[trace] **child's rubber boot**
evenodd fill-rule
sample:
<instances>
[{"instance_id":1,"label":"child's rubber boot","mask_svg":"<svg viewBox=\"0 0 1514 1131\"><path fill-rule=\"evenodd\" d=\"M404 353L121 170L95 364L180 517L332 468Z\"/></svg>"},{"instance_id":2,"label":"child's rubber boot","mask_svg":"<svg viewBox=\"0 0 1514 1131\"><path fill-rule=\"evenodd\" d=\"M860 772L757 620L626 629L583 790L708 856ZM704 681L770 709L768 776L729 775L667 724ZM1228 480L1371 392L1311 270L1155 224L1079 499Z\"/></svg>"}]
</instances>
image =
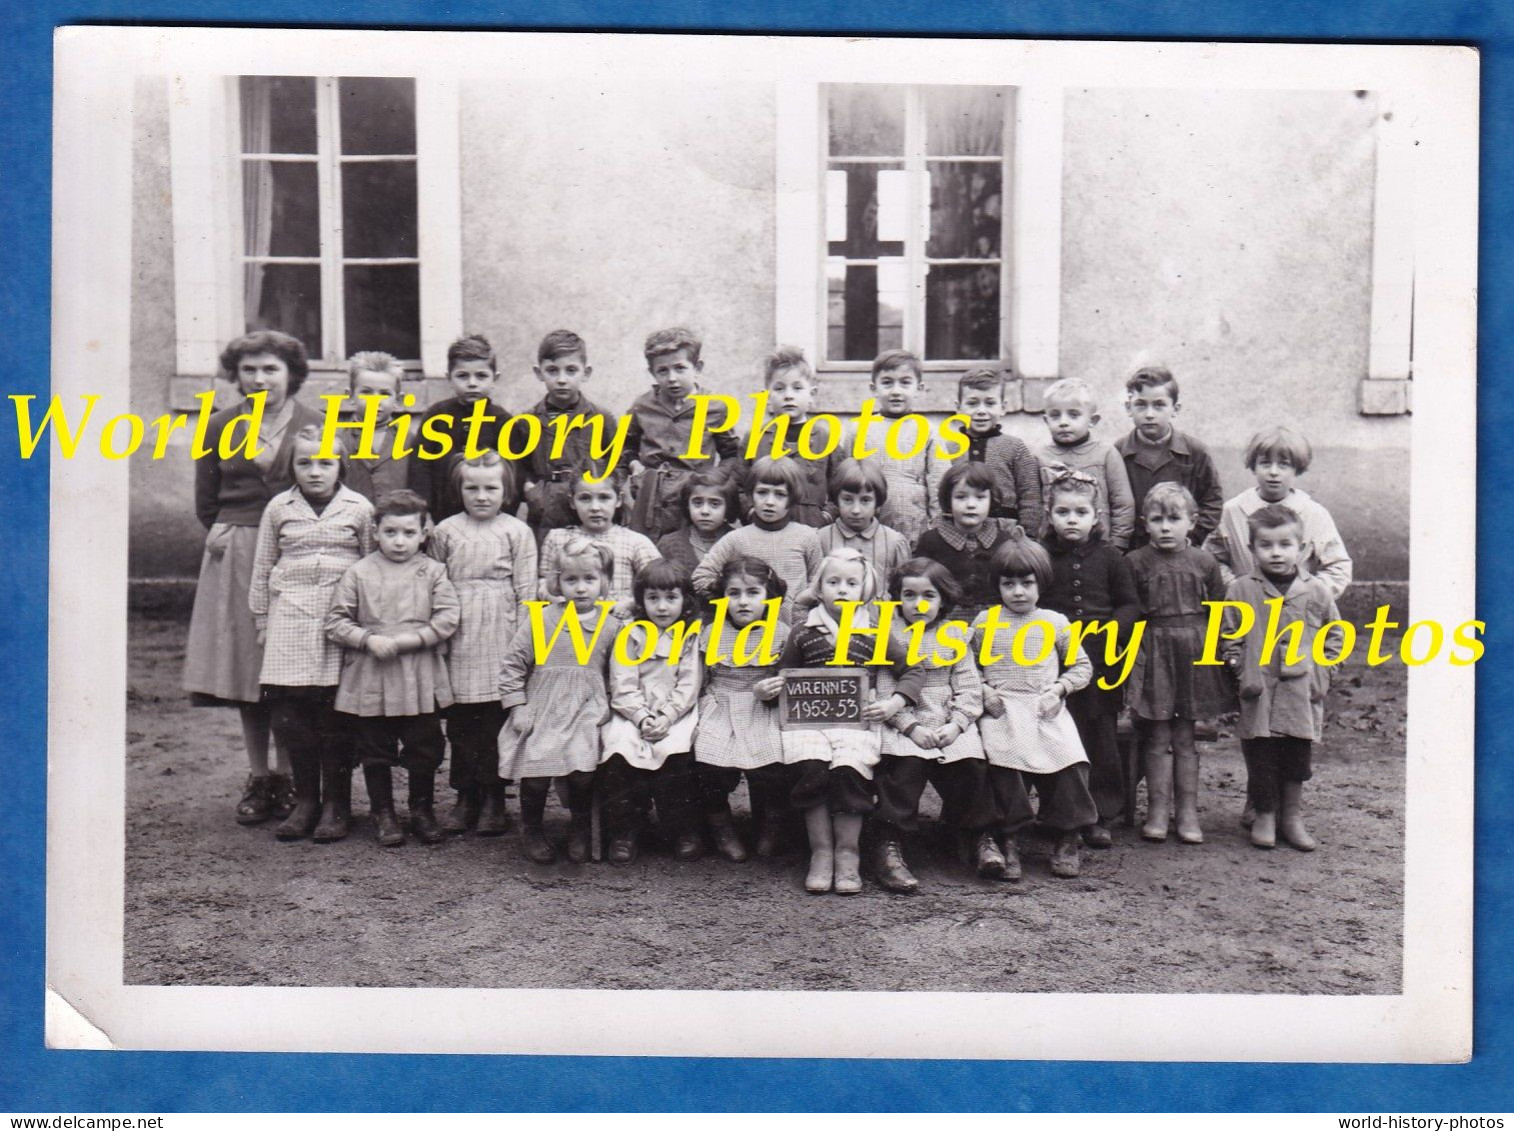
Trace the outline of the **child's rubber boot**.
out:
<instances>
[{"instance_id":1,"label":"child's rubber boot","mask_svg":"<svg viewBox=\"0 0 1514 1131\"><path fill-rule=\"evenodd\" d=\"M1079 875L1081 866L1081 857L1080 853L1082 837L1080 831L1061 832L1050 861L1050 871L1053 876L1060 878L1075 878Z\"/></svg>"},{"instance_id":2,"label":"child's rubber boot","mask_svg":"<svg viewBox=\"0 0 1514 1131\"><path fill-rule=\"evenodd\" d=\"M832 816L834 843L834 859L833 890L839 895L848 895L860 893L863 887L860 871L860 836L864 818L858 814L837 813Z\"/></svg>"},{"instance_id":3,"label":"child's rubber boot","mask_svg":"<svg viewBox=\"0 0 1514 1131\"><path fill-rule=\"evenodd\" d=\"M537 864L552 864L556 859L556 850L544 834L543 827L545 806L550 783L547 779L534 778L522 780L520 788L521 824L521 850L526 859Z\"/></svg>"},{"instance_id":4,"label":"child's rubber boot","mask_svg":"<svg viewBox=\"0 0 1514 1131\"><path fill-rule=\"evenodd\" d=\"M742 863L748 860L748 853L739 838L729 813L711 814L708 819L709 833L709 840L716 853L724 859L733 863Z\"/></svg>"},{"instance_id":5,"label":"child's rubber boot","mask_svg":"<svg viewBox=\"0 0 1514 1131\"><path fill-rule=\"evenodd\" d=\"M314 842L329 843L344 839L349 835L351 820L351 788L352 768L349 763L323 765L322 770L323 788L323 806L319 822L312 835Z\"/></svg>"},{"instance_id":6,"label":"child's rubber boot","mask_svg":"<svg viewBox=\"0 0 1514 1131\"><path fill-rule=\"evenodd\" d=\"M1022 878L1022 867L1017 836L1011 833L1007 833L999 838L998 842L1005 860L1004 872L1000 878L1005 881L1013 882L1018 881Z\"/></svg>"},{"instance_id":7,"label":"child's rubber boot","mask_svg":"<svg viewBox=\"0 0 1514 1131\"><path fill-rule=\"evenodd\" d=\"M919 883L907 866L900 841L896 836L885 834L880 836L875 851L874 867L875 877L880 886L889 891L902 894L913 894L919 889Z\"/></svg>"},{"instance_id":8,"label":"child's rubber boot","mask_svg":"<svg viewBox=\"0 0 1514 1131\"><path fill-rule=\"evenodd\" d=\"M626 866L635 862L639 854L639 838L636 829L629 829L616 833L611 839L607 854L608 863L618 866Z\"/></svg>"},{"instance_id":9,"label":"child's rubber boot","mask_svg":"<svg viewBox=\"0 0 1514 1131\"><path fill-rule=\"evenodd\" d=\"M521 850L526 859L537 864L552 864L556 859L556 849L546 837L541 825L531 825L523 824L521 832Z\"/></svg>"},{"instance_id":10,"label":"child's rubber boot","mask_svg":"<svg viewBox=\"0 0 1514 1131\"><path fill-rule=\"evenodd\" d=\"M1142 839L1161 843L1167 839L1170 821L1170 809L1173 785L1174 760L1170 752L1155 754L1148 752L1145 757L1147 786L1147 816L1141 830Z\"/></svg>"},{"instance_id":11,"label":"child's rubber boot","mask_svg":"<svg viewBox=\"0 0 1514 1131\"><path fill-rule=\"evenodd\" d=\"M1278 825L1281 836L1290 845L1299 851L1310 852L1316 850L1317 842L1309 833L1303 822L1301 805L1302 783L1294 781L1280 782L1281 806Z\"/></svg>"},{"instance_id":12,"label":"child's rubber boot","mask_svg":"<svg viewBox=\"0 0 1514 1131\"><path fill-rule=\"evenodd\" d=\"M1275 812L1261 812L1252 810L1252 822L1249 828L1250 841L1253 846L1264 849L1273 849L1276 845L1276 828L1277 824Z\"/></svg>"},{"instance_id":13,"label":"child's rubber boot","mask_svg":"<svg viewBox=\"0 0 1514 1131\"><path fill-rule=\"evenodd\" d=\"M320 768L315 759L303 757L293 761L292 772L295 784L295 805L288 815L274 830L276 838L282 841L293 841L303 839L311 835L319 821L321 812Z\"/></svg>"},{"instance_id":14,"label":"child's rubber boot","mask_svg":"<svg viewBox=\"0 0 1514 1131\"><path fill-rule=\"evenodd\" d=\"M385 847L398 847L405 843L405 835L394 808L392 774L389 765L377 765L364 767L364 777L369 799L370 814L376 825L379 844Z\"/></svg>"},{"instance_id":15,"label":"child's rubber boot","mask_svg":"<svg viewBox=\"0 0 1514 1131\"><path fill-rule=\"evenodd\" d=\"M506 802L506 788L502 781L481 788L481 802L477 815L475 832L481 836L496 836L504 834L509 828L509 817Z\"/></svg>"},{"instance_id":16,"label":"child's rubber boot","mask_svg":"<svg viewBox=\"0 0 1514 1131\"><path fill-rule=\"evenodd\" d=\"M785 813L769 811L763 815L754 847L755 854L763 859L779 855L783 852L786 839L785 822Z\"/></svg>"},{"instance_id":17,"label":"child's rubber boot","mask_svg":"<svg viewBox=\"0 0 1514 1131\"><path fill-rule=\"evenodd\" d=\"M1081 833L1083 842L1089 848L1100 850L1105 850L1112 847L1113 839L1110 830L1101 820L1084 828Z\"/></svg>"},{"instance_id":18,"label":"child's rubber boot","mask_svg":"<svg viewBox=\"0 0 1514 1131\"><path fill-rule=\"evenodd\" d=\"M832 891L835 867L833 833L830 813L824 805L819 805L805 811L805 822L809 840L810 854L809 868L805 881L805 890L812 894L822 894Z\"/></svg>"},{"instance_id":19,"label":"child's rubber boot","mask_svg":"<svg viewBox=\"0 0 1514 1131\"><path fill-rule=\"evenodd\" d=\"M1202 844L1204 840L1199 818L1197 801L1200 781L1199 755L1195 753L1176 756L1174 760L1174 789L1177 813L1176 818L1178 840L1182 843L1193 845Z\"/></svg>"},{"instance_id":20,"label":"child's rubber boot","mask_svg":"<svg viewBox=\"0 0 1514 1131\"><path fill-rule=\"evenodd\" d=\"M569 860L576 864L583 864L590 861L592 854L592 823L591 814L574 812L571 816L571 821L566 853Z\"/></svg>"},{"instance_id":21,"label":"child's rubber boot","mask_svg":"<svg viewBox=\"0 0 1514 1131\"><path fill-rule=\"evenodd\" d=\"M464 834L478 823L481 808L480 787L468 786L458 789L455 801L444 814L441 821L441 827L445 833L452 835Z\"/></svg>"},{"instance_id":22,"label":"child's rubber boot","mask_svg":"<svg viewBox=\"0 0 1514 1131\"><path fill-rule=\"evenodd\" d=\"M991 832L985 831L976 836L972 857L972 862L977 875L981 878L999 880L1006 879L1007 860L1004 852L996 841Z\"/></svg>"},{"instance_id":23,"label":"child's rubber boot","mask_svg":"<svg viewBox=\"0 0 1514 1131\"><path fill-rule=\"evenodd\" d=\"M442 842L446 837L436 820L433 807L434 789L434 776L429 772L411 770L408 774L408 792L407 805L410 827L420 841L425 844L432 845Z\"/></svg>"}]
</instances>

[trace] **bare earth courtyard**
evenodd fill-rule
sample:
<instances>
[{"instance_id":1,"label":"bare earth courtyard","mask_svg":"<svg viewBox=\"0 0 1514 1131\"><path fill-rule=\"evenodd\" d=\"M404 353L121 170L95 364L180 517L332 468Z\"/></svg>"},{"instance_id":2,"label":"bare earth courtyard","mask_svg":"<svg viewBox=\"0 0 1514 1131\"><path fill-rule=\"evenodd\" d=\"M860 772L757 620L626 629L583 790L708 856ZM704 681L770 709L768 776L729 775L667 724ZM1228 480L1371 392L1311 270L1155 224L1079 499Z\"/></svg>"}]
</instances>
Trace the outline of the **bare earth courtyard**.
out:
<instances>
[{"instance_id":1,"label":"bare earth courtyard","mask_svg":"<svg viewBox=\"0 0 1514 1131\"><path fill-rule=\"evenodd\" d=\"M364 815L347 841L328 846L274 841L270 826L240 827L231 817L246 771L235 712L194 709L179 690L186 621L176 616L135 613L130 624L124 978L128 984L263 986L583 987L636 989L1393 994L1400 992L1403 910L1405 669L1348 665L1329 699L1327 727L1305 802L1321 848L1313 855L1252 849L1238 823L1245 790L1239 746L1222 725L1219 741L1202 745L1204 846L1144 845L1134 830L1119 829L1113 850L1085 853L1081 878L1055 881L1045 871L1049 842L1026 838L1026 878L1016 885L981 882L956 865L947 841L928 830L905 847L923 887L916 897L893 896L871 885L854 899L806 896L800 853L735 866L713 858L681 866L654 844L633 867L532 865L520 858L515 835L380 850Z\"/></svg>"}]
</instances>

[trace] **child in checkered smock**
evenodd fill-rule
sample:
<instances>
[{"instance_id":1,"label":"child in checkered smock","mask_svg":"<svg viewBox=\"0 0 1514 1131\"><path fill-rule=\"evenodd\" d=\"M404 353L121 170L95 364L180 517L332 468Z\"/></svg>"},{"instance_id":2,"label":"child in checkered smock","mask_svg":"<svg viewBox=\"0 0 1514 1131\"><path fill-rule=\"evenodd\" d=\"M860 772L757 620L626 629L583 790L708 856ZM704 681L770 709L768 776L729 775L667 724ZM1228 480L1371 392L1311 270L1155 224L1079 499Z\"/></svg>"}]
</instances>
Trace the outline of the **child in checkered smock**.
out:
<instances>
[{"instance_id":1,"label":"child in checkered smock","mask_svg":"<svg viewBox=\"0 0 1514 1131\"><path fill-rule=\"evenodd\" d=\"M1035 786L1039 801L1037 820L1060 834L1050 865L1053 876L1076 877L1080 868L1081 829L1097 820L1097 810L1088 786L1088 761L1065 699L1089 684L1092 665L1083 650L1072 656L1070 623L1064 615L1039 606L1041 591L1051 585L1054 567L1046 550L1019 532L996 551L993 559L1002 605L982 613L974 622L973 652L982 657L990 627L997 625L987 643L993 660L984 665L984 717L978 722L988 766L989 783L998 809L1003 852L1012 873L1019 858L1014 835L1029 819L1026 783Z\"/></svg>"},{"instance_id":2,"label":"child in checkered smock","mask_svg":"<svg viewBox=\"0 0 1514 1131\"><path fill-rule=\"evenodd\" d=\"M295 486L275 496L263 512L258 529L248 601L263 649L260 683L275 739L290 758L296 798L295 808L274 832L280 840L294 840L313 835L322 842L346 837L350 815L351 743L334 709L342 662L341 649L324 635L324 621L338 582L348 568L373 549L372 507L365 498L341 484L347 451L340 438L334 442L333 455L323 459L320 427L308 424L293 437L292 464Z\"/></svg>"},{"instance_id":3,"label":"child in checkered smock","mask_svg":"<svg viewBox=\"0 0 1514 1131\"><path fill-rule=\"evenodd\" d=\"M444 713L451 760L449 779L458 799L442 820L442 831L457 834L474 827L480 835L498 835L506 831L505 784L498 774L498 734L506 716L498 698L498 678L505 648L523 617L521 601L535 598L537 586L537 546L530 527L501 508L516 506L515 469L493 451L453 464L453 488L464 510L437 525L430 539L430 555L444 564L460 600L460 623L446 654L454 702Z\"/></svg>"},{"instance_id":4,"label":"child in checkered smock","mask_svg":"<svg viewBox=\"0 0 1514 1131\"><path fill-rule=\"evenodd\" d=\"M558 585L560 565L567 543L583 535L606 548L610 555L604 597L618 602L631 601L635 574L646 563L661 556L656 546L644 535L618 524L614 520L625 476L618 470L597 483L584 477L583 472L573 481L571 502L578 519L578 525L549 530L540 544L538 594L542 600L557 600L563 595Z\"/></svg>"}]
</instances>

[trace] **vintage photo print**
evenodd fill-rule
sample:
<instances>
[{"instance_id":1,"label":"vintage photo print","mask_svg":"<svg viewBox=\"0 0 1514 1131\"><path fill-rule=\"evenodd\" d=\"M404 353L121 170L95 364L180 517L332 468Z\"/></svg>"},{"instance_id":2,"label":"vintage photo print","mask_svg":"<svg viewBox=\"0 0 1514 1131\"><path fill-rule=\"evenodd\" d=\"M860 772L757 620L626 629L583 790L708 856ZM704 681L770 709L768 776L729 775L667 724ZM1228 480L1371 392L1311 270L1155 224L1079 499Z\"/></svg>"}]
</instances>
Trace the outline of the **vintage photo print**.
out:
<instances>
[{"instance_id":1,"label":"vintage photo print","mask_svg":"<svg viewBox=\"0 0 1514 1131\"><path fill-rule=\"evenodd\" d=\"M665 1055L1447 1062L1470 1056L1475 508L1477 54L1447 47L72 27L56 36L52 483L47 1028L54 1047ZM829 663L846 601L895 600L894 619ZM954 619L974 628L966 662L939 666L904 651ZM774 651L744 665L708 645L755 625ZM1269 614L1308 633L1295 659L1262 655ZM581 650L552 628L601 613L616 618ZM1122 629L1069 651L1076 625L1101 619ZM671 629L698 618L705 632L674 656ZM1001 656L977 649L997 623Z\"/></svg>"}]
</instances>

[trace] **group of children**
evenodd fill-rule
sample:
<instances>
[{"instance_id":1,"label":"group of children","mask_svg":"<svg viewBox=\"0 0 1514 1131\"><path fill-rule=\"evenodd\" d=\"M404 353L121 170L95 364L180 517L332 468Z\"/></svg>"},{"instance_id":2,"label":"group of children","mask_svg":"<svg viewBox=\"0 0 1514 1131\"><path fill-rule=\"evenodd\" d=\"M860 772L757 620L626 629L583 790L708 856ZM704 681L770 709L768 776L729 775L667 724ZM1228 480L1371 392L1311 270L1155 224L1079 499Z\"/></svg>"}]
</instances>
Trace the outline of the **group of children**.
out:
<instances>
[{"instance_id":1,"label":"group of children","mask_svg":"<svg viewBox=\"0 0 1514 1131\"><path fill-rule=\"evenodd\" d=\"M1257 486L1226 502L1205 446L1175 428L1179 385L1166 369L1140 369L1125 384L1133 431L1113 444L1094 438L1098 405L1083 381L1059 380L1044 393L1047 443L1033 448L1003 430L1004 376L978 368L958 380L958 409L968 420L966 456L855 460L848 441L823 458L744 458L734 435L716 435L716 459L685 460L702 363L698 338L679 328L651 334L644 349L653 388L630 407L629 474L594 465L583 428L555 456L544 443L527 458L395 459L381 428L379 459L322 458L320 429L306 426L293 438L293 485L267 504L258 532L249 601L263 646L262 694L294 780L294 807L275 830L280 839L340 840L350 830L352 766L361 764L380 844L404 843L390 775L407 770L409 832L431 844L450 834L506 832L508 782L518 786L522 852L543 865L558 857L542 821L553 786L571 814L566 856L588 861L597 798L615 865L633 862L653 818L682 861L713 851L737 863L749 854L731 819L730 797L746 775L758 856L781 851L792 814L801 814L810 849L807 891L861 891L860 833L872 818L875 879L892 892L917 888L902 851L928 783L941 795L943 822L962 833L979 876L1018 880L1017 835L1034 822L1056 834L1051 873L1077 876L1081 847L1107 848L1127 795L1116 726L1129 705L1149 790L1143 838L1165 841L1174 812L1179 840L1200 843L1195 724L1239 705L1252 843L1314 848L1299 809L1330 671L1311 660L1261 656L1259 633L1227 643L1226 669L1198 665L1208 600L1244 601L1267 623L1266 600L1283 599L1282 624L1304 621L1310 633L1332 619L1352 566L1327 511L1293 484L1311 461L1309 442L1285 426L1258 432L1245 453ZM856 629L876 626L875 600L897 599L902 629L882 643L890 663L865 667L875 687L855 727L782 728L777 707L784 669L830 664L847 610ZM545 390L532 415L607 415L582 392L593 373L583 340L560 330L542 340L534 372ZM427 411L461 423L498 381L493 349L474 335L448 351L452 397ZM771 409L798 425L812 411L817 379L799 351L779 349L764 364ZM870 384L885 422L910 417L926 376L918 357L896 349L875 360ZM380 424L399 412L402 367L386 354L362 353L350 361L356 413L376 398ZM1123 639L1142 620L1145 634L1127 684L1116 688L1102 649L1072 649L1072 621L1114 621ZM970 623L969 658L952 664L908 663L902 630L917 631L946 655L948 622ZM734 636L766 615L777 598L776 663L737 662ZM1024 646L980 668L979 643L995 622ZM571 606L590 635L605 600L616 602L583 662L566 617ZM434 777L450 748L451 806L434 813ZM697 621L704 634L671 664L672 628ZM635 666L615 660L610 645L631 620L630 656L652 655ZM522 601L546 599L541 654ZM859 667L874 653L870 637L851 639ZM510 416L491 401L485 421L498 430Z\"/></svg>"}]
</instances>

